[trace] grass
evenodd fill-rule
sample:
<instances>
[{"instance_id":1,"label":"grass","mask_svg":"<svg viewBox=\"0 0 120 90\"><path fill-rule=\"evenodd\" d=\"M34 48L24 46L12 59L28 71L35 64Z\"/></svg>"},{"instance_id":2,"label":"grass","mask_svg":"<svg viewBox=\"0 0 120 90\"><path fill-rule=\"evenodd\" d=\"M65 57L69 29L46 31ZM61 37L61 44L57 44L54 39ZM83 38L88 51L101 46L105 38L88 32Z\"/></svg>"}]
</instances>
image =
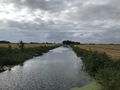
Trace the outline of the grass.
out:
<instances>
[{"instance_id":1,"label":"grass","mask_svg":"<svg viewBox=\"0 0 120 90\"><path fill-rule=\"evenodd\" d=\"M94 81L89 84L79 88L80 87L76 87L69 90L100 90L100 85L98 84Z\"/></svg>"},{"instance_id":2,"label":"grass","mask_svg":"<svg viewBox=\"0 0 120 90\"><path fill-rule=\"evenodd\" d=\"M13 46L9 45L7 46L9 47L0 47L0 71L4 71L4 67L7 66L15 65L24 63L25 61L33 57L41 55L44 53L48 52L50 49L53 49L59 46L55 45L47 45L49 46L46 45L42 46L44 45L40 46L30 47L32 46L28 47L24 47L24 44L21 50L20 46L18 49L18 47L14 47L14 44Z\"/></svg>"},{"instance_id":3,"label":"grass","mask_svg":"<svg viewBox=\"0 0 120 90\"><path fill-rule=\"evenodd\" d=\"M95 79L95 81L101 85L101 90L120 90L120 63L119 59L117 62L117 60L110 57L105 53L101 52L103 53L93 50L88 50L80 48L81 47L72 46L72 47L74 51L77 55L78 56L82 58L85 68L85 69L91 77Z\"/></svg>"},{"instance_id":4,"label":"grass","mask_svg":"<svg viewBox=\"0 0 120 90\"><path fill-rule=\"evenodd\" d=\"M76 46L81 48L84 49L89 50L90 49L94 51L103 52L107 53L107 54L113 58L115 60L119 59L120 57L120 45L76 45Z\"/></svg>"},{"instance_id":5,"label":"grass","mask_svg":"<svg viewBox=\"0 0 120 90\"><path fill-rule=\"evenodd\" d=\"M55 46L57 44L46 44L48 45L44 44L32 44L26 43L24 47L27 48L33 48L43 46L47 45L45 46ZM6 44L0 43L0 47L7 48L8 48L8 44L9 45L13 48L19 48L18 43L14 43Z\"/></svg>"}]
</instances>

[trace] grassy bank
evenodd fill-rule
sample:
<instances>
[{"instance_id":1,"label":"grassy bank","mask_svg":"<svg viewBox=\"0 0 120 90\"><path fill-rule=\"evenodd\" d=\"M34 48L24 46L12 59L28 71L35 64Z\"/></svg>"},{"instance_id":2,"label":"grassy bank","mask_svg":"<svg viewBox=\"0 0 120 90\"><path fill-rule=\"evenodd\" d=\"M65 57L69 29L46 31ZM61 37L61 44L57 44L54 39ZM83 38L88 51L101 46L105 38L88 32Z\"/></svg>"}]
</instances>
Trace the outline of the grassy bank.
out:
<instances>
[{"instance_id":1,"label":"grassy bank","mask_svg":"<svg viewBox=\"0 0 120 90\"><path fill-rule=\"evenodd\" d=\"M8 66L20 64L29 59L35 56L37 56L42 55L42 54L47 52L51 49L58 47L58 46L55 45L47 46L31 47L27 47L29 48L24 47L24 44L22 47L22 43L20 47L19 45L19 48L12 48L9 44L8 47L0 47L0 71L4 71L4 68L2 67Z\"/></svg>"},{"instance_id":2,"label":"grassy bank","mask_svg":"<svg viewBox=\"0 0 120 90\"><path fill-rule=\"evenodd\" d=\"M85 44L86 45L76 45L76 46L81 48L84 49L89 50L90 49L94 51L103 52L104 52L111 56L111 58L115 59L116 60L120 58L120 45L108 45L110 44L102 45L96 45L98 44L93 45L89 45Z\"/></svg>"},{"instance_id":3,"label":"grassy bank","mask_svg":"<svg viewBox=\"0 0 120 90\"><path fill-rule=\"evenodd\" d=\"M80 88L77 87L70 90L100 90L100 85L98 84L94 81L92 82L91 83Z\"/></svg>"},{"instance_id":4,"label":"grassy bank","mask_svg":"<svg viewBox=\"0 0 120 90\"><path fill-rule=\"evenodd\" d=\"M55 46L57 44L44 44L40 43L36 44L32 43L34 44L26 43L24 43L24 47L27 48L34 48L32 47L36 48L34 47L46 46L44 45L49 46ZM8 48L8 44L9 45L13 48L19 48L18 44L20 43L9 43L11 44L0 43L0 47L7 48Z\"/></svg>"},{"instance_id":5,"label":"grassy bank","mask_svg":"<svg viewBox=\"0 0 120 90\"><path fill-rule=\"evenodd\" d=\"M82 49L78 47L74 47L74 46L72 47L75 52L77 55L77 56L81 57L85 66L85 70L88 72L90 76L96 80L96 82L100 84L101 86L101 90L120 90L120 61L118 61L114 60L105 53L102 53L95 51L90 50L92 49L88 50Z\"/></svg>"}]
</instances>

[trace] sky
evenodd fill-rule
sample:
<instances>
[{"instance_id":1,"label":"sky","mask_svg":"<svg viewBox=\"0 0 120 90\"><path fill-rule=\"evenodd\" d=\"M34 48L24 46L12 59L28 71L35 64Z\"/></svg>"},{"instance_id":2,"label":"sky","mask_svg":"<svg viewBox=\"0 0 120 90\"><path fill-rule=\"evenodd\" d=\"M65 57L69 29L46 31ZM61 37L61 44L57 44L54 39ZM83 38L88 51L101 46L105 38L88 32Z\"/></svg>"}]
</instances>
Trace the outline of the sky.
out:
<instances>
[{"instance_id":1,"label":"sky","mask_svg":"<svg viewBox=\"0 0 120 90\"><path fill-rule=\"evenodd\" d=\"M77 41L84 43L120 43L120 1L118 0L0 0L0 40L8 40L13 42L17 42L21 40L25 41L26 42L46 42L44 41L53 42L60 42L67 39Z\"/></svg>"}]
</instances>

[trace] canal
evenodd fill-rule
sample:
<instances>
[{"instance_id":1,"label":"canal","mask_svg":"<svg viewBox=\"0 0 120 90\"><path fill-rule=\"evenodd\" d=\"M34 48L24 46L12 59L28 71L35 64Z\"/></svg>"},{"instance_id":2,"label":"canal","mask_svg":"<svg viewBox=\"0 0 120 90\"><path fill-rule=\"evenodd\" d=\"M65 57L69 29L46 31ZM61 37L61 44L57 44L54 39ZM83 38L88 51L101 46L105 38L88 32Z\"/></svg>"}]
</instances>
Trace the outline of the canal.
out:
<instances>
[{"instance_id":1,"label":"canal","mask_svg":"<svg viewBox=\"0 0 120 90\"><path fill-rule=\"evenodd\" d=\"M68 90L73 87L86 85L86 84L90 82L90 78L86 72L81 68L83 68L83 64L81 59L77 57L73 51L69 48L64 47L60 47L49 51L48 53L43 55L44 56L35 57L25 62L23 65L19 65L15 66L10 70L0 73L0 90Z\"/></svg>"}]
</instances>

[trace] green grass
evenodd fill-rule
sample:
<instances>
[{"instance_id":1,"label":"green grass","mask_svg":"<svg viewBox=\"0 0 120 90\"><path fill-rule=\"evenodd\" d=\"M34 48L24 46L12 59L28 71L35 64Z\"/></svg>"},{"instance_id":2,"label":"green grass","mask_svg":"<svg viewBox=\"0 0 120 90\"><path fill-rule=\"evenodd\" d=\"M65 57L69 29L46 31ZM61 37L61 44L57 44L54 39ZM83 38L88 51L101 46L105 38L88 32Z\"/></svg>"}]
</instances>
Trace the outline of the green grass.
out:
<instances>
[{"instance_id":1,"label":"green grass","mask_svg":"<svg viewBox=\"0 0 120 90\"><path fill-rule=\"evenodd\" d=\"M98 84L94 81L92 82L91 83L80 88L76 87L71 89L72 90L101 90L100 87L100 85Z\"/></svg>"},{"instance_id":2,"label":"green grass","mask_svg":"<svg viewBox=\"0 0 120 90\"><path fill-rule=\"evenodd\" d=\"M9 46L8 48L4 48L0 47L0 72L4 71L4 67L9 66L21 64L25 62L27 60L33 57L41 55L44 53L46 53L50 50L55 48L59 46L52 45L54 46L44 46L29 48L25 48L25 46L22 50L19 48L12 48Z\"/></svg>"}]
</instances>

